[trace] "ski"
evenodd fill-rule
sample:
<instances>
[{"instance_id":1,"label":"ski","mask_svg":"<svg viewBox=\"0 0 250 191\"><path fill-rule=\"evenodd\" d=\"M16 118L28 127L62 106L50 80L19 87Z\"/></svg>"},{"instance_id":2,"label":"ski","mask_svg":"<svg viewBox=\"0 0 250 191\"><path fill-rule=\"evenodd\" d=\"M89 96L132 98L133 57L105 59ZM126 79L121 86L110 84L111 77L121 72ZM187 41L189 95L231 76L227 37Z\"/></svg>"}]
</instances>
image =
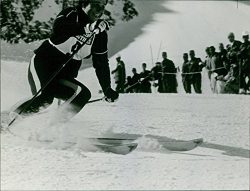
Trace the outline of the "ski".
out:
<instances>
[{"instance_id":1,"label":"ski","mask_svg":"<svg viewBox=\"0 0 250 191\"><path fill-rule=\"evenodd\" d=\"M203 139L202 138L198 138L198 139L189 140L185 141L177 140L166 141L162 140L159 139L158 141L162 146L168 150L173 151L189 151L194 149L199 146L203 143Z\"/></svg>"},{"instance_id":2,"label":"ski","mask_svg":"<svg viewBox=\"0 0 250 191\"><path fill-rule=\"evenodd\" d=\"M98 144L94 144L94 146L98 147L100 149L105 152L110 152L116 154L125 155L130 153L136 149L138 145L137 143L128 143L126 144L114 145Z\"/></svg>"},{"instance_id":3,"label":"ski","mask_svg":"<svg viewBox=\"0 0 250 191\"><path fill-rule=\"evenodd\" d=\"M116 154L125 155L130 153L136 149L138 145L138 143L132 143L137 139L129 139L103 138L85 138L86 140L90 140L90 145L91 145L97 148L102 151L109 153L113 153ZM66 150L72 147L77 144L77 142L71 141L66 141L64 146L62 150ZM37 142L49 144L53 143L55 141L49 140L36 140Z\"/></svg>"},{"instance_id":4,"label":"ski","mask_svg":"<svg viewBox=\"0 0 250 191\"><path fill-rule=\"evenodd\" d=\"M101 138L89 138L87 139L93 140L100 143L104 144L115 145L127 144L131 143L137 139L135 138L110 138L105 137Z\"/></svg>"}]
</instances>

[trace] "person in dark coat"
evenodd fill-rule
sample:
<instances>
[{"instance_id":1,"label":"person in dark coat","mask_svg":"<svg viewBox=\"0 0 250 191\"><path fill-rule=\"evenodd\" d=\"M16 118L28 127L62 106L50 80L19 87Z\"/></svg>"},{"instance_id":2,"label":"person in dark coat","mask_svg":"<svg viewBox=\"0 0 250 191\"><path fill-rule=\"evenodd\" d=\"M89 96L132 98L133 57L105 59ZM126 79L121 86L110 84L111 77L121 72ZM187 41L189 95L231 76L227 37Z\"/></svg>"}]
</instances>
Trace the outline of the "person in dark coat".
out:
<instances>
[{"instance_id":1,"label":"person in dark coat","mask_svg":"<svg viewBox=\"0 0 250 191\"><path fill-rule=\"evenodd\" d=\"M120 93L124 93L124 86L126 78L126 71L124 62L121 60L121 56L119 56L116 58L117 62L117 67L110 73L114 74L114 77L116 85L116 91Z\"/></svg>"},{"instance_id":2,"label":"person in dark coat","mask_svg":"<svg viewBox=\"0 0 250 191\"><path fill-rule=\"evenodd\" d=\"M223 64L223 62L220 56L220 54L215 51L215 47L213 46L210 47L210 52L211 58L210 56L211 72L211 78L210 83L211 89L213 93L220 93L217 87L217 77L220 76L226 76L227 72L228 73L226 69Z\"/></svg>"},{"instance_id":3,"label":"person in dark coat","mask_svg":"<svg viewBox=\"0 0 250 191\"><path fill-rule=\"evenodd\" d=\"M239 65L239 61L237 55L240 49L240 47L242 43L240 41L236 40L235 41L235 37L234 33L231 32L230 34L229 32L228 39L230 43L226 46L230 49L228 49L228 53L227 55L230 66L232 64L238 65L237 66Z\"/></svg>"},{"instance_id":4,"label":"person in dark coat","mask_svg":"<svg viewBox=\"0 0 250 191\"><path fill-rule=\"evenodd\" d=\"M140 93L151 93L151 85L150 81L151 77L150 79L151 72L145 68L147 68L147 67L146 63L143 63L142 66L142 70L143 70L140 74L141 82L140 89Z\"/></svg>"},{"instance_id":5,"label":"person in dark coat","mask_svg":"<svg viewBox=\"0 0 250 191\"><path fill-rule=\"evenodd\" d=\"M191 84L192 84L196 93L200 94L202 93L201 86L202 79L201 72L204 65L202 62L203 61L199 58L196 58L195 56L195 52L194 50L190 50L189 53L190 59L189 63L190 61L190 72L195 74L191 74L190 76L191 80Z\"/></svg>"},{"instance_id":6,"label":"person in dark coat","mask_svg":"<svg viewBox=\"0 0 250 191\"><path fill-rule=\"evenodd\" d=\"M164 93L163 90L162 74L162 71L161 62L156 62L156 65L151 69L152 79L154 81L153 85L154 87L158 87L157 91L160 93ZM156 81L158 82L155 82Z\"/></svg>"},{"instance_id":7,"label":"person in dark coat","mask_svg":"<svg viewBox=\"0 0 250 191\"><path fill-rule=\"evenodd\" d=\"M164 52L162 54L163 61L162 62L162 67L163 85L163 89L164 93L177 93L177 82L176 75L177 71L175 66L172 60L171 60L167 58L167 54L168 53Z\"/></svg>"},{"instance_id":8,"label":"person in dark coat","mask_svg":"<svg viewBox=\"0 0 250 191\"><path fill-rule=\"evenodd\" d=\"M228 72L230 70L230 66L228 61L227 54L228 53L226 49L225 50L224 45L223 43L219 43L219 50L218 54L223 65Z\"/></svg>"},{"instance_id":9,"label":"person in dark coat","mask_svg":"<svg viewBox=\"0 0 250 191\"><path fill-rule=\"evenodd\" d=\"M182 74L182 80L184 89L186 93L191 93L191 81L190 74L186 74L190 72L190 64L188 58L188 53L184 53L183 56Z\"/></svg>"},{"instance_id":10,"label":"person in dark coat","mask_svg":"<svg viewBox=\"0 0 250 191\"><path fill-rule=\"evenodd\" d=\"M240 62L240 92L238 93L250 93L250 45L249 36L249 32L245 31L242 34L243 42L240 47L240 49L238 53L238 57ZM246 80L248 77L248 82L246 82Z\"/></svg>"},{"instance_id":11,"label":"person in dark coat","mask_svg":"<svg viewBox=\"0 0 250 191\"><path fill-rule=\"evenodd\" d=\"M133 89L131 88L129 89L130 86L133 85L132 77L131 76L127 76L127 79L125 85L124 84L125 89L125 93L133 93Z\"/></svg>"},{"instance_id":12,"label":"person in dark coat","mask_svg":"<svg viewBox=\"0 0 250 191\"><path fill-rule=\"evenodd\" d=\"M131 82L133 85L137 83L138 83L138 84L133 87L132 89L134 93L139 93L140 91L140 84L138 82L140 82L140 76L137 72L136 68L133 68L132 71L133 75L131 81Z\"/></svg>"}]
</instances>

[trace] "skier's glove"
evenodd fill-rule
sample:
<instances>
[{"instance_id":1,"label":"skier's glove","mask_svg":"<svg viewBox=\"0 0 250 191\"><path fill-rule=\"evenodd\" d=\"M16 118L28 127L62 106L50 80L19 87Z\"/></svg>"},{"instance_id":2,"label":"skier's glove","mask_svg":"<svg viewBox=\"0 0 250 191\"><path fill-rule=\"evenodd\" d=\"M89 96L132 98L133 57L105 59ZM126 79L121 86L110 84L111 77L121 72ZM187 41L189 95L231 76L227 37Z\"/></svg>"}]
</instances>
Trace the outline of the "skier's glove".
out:
<instances>
[{"instance_id":1,"label":"skier's glove","mask_svg":"<svg viewBox=\"0 0 250 191\"><path fill-rule=\"evenodd\" d=\"M111 88L108 88L105 92L105 97L106 95L105 100L105 101L109 102L113 102L117 100L119 96L119 94Z\"/></svg>"},{"instance_id":2,"label":"skier's glove","mask_svg":"<svg viewBox=\"0 0 250 191\"><path fill-rule=\"evenodd\" d=\"M87 34L90 33L100 34L99 33L109 29L109 25L107 21L99 19L99 20L92 23L87 24L84 29L85 29L85 33Z\"/></svg>"},{"instance_id":3,"label":"skier's glove","mask_svg":"<svg viewBox=\"0 0 250 191\"><path fill-rule=\"evenodd\" d=\"M95 29L96 23L97 22L92 22L94 23L88 23L84 28L86 34L93 33Z\"/></svg>"}]
</instances>

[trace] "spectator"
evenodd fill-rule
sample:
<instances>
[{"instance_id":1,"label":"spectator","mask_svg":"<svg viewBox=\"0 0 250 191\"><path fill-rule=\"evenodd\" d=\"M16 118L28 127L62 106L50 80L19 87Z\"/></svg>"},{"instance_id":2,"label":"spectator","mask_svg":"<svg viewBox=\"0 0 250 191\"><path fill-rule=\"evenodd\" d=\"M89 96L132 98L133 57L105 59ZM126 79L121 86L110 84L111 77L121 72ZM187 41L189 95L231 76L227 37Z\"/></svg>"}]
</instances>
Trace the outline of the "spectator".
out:
<instances>
[{"instance_id":1,"label":"spectator","mask_svg":"<svg viewBox=\"0 0 250 191\"><path fill-rule=\"evenodd\" d=\"M227 51L224 47L223 43L219 43L219 52L218 53L220 57L220 59L223 64L223 65L228 72L230 68L227 57Z\"/></svg>"},{"instance_id":2,"label":"spectator","mask_svg":"<svg viewBox=\"0 0 250 191\"><path fill-rule=\"evenodd\" d=\"M163 75L162 73L163 79L163 89L164 93L177 93L177 84L176 73L177 71L175 66L172 60L170 60L167 58L167 54L168 53L164 52L162 54L163 61L162 62L162 69Z\"/></svg>"},{"instance_id":3,"label":"spectator","mask_svg":"<svg viewBox=\"0 0 250 191\"><path fill-rule=\"evenodd\" d=\"M225 76L219 76L215 78L220 81L220 82L223 86L223 88L221 92L222 93L237 94L239 91L239 78L235 77L236 75L234 74L235 70L234 68L238 66L235 65L233 63L230 67L230 69L227 75Z\"/></svg>"},{"instance_id":4,"label":"spectator","mask_svg":"<svg viewBox=\"0 0 250 191\"><path fill-rule=\"evenodd\" d=\"M190 74L185 74L190 72L190 64L188 60L188 53L184 53L183 55L183 59L184 61L182 67L182 80L184 89L186 93L191 93L191 83Z\"/></svg>"},{"instance_id":5,"label":"spectator","mask_svg":"<svg viewBox=\"0 0 250 191\"><path fill-rule=\"evenodd\" d=\"M160 93L163 93L163 89L162 76L162 69L161 64L160 62L156 62L156 64L152 69L151 71L152 75L152 79L153 81L157 80L157 83L154 82L153 85L154 87L158 87L158 90L156 90Z\"/></svg>"},{"instance_id":6,"label":"spectator","mask_svg":"<svg viewBox=\"0 0 250 191\"><path fill-rule=\"evenodd\" d=\"M121 60L121 56L119 56L116 58L117 62L117 67L110 73L114 74L114 77L116 85L116 91L120 93L124 93L124 87L126 75L125 65L123 61Z\"/></svg>"},{"instance_id":7,"label":"spectator","mask_svg":"<svg viewBox=\"0 0 250 191\"><path fill-rule=\"evenodd\" d=\"M146 63L143 63L142 66L142 70L143 70L140 74L141 81L140 90L141 93L151 93L151 87L150 78L151 72L145 68L147 67Z\"/></svg>"},{"instance_id":8,"label":"spectator","mask_svg":"<svg viewBox=\"0 0 250 191\"><path fill-rule=\"evenodd\" d=\"M132 71L133 75L131 79L131 81L132 85L133 85L139 82L140 80L140 76L137 72L136 68L133 68ZM134 93L139 93L140 91L140 84L138 84L136 85L132 88L132 90Z\"/></svg>"},{"instance_id":9,"label":"spectator","mask_svg":"<svg viewBox=\"0 0 250 191\"><path fill-rule=\"evenodd\" d=\"M216 47L212 46L210 48L210 53L211 59L210 57L211 71L211 78L210 83L211 89L213 93L221 93L221 91L217 86L217 77L223 75L221 76L225 76L227 74L227 70L224 67L219 53L215 52L215 48ZM220 85L219 87L221 87Z\"/></svg>"},{"instance_id":10,"label":"spectator","mask_svg":"<svg viewBox=\"0 0 250 191\"><path fill-rule=\"evenodd\" d=\"M208 71L208 77L210 81L211 79L211 72L212 74L211 69L211 58L210 51L210 47L208 47L205 49L206 55L206 57L204 63L205 66Z\"/></svg>"},{"instance_id":11,"label":"spectator","mask_svg":"<svg viewBox=\"0 0 250 191\"><path fill-rule=\"evenodd\" d=\"M132 78L131 76L127 76L127 79L125 85L124 84L125 89L125 93L133 93L133 89L132 88L128 88L133 85Z\"/></svg>"},{"instance_id":12,"label":"spectator","mask_svg":"<svg viewBox=\"0 0 250 191\"><path fill-rule=\"evenodd\" d=\"M195 56L195 52L194 50L190 50L189 53L190 59L189 63L190 61L190 72L195 74L191 74L190 76L191 80L191 84L193 85L195 92L200 94L202 93L201 86L201 72L204 65L203 64L200 58L196 58Z\"/></svg>"},{"instance_id":13,"label":"spectator","mask_svg":"<svg viewBox=\"0 0 250 191\"><path fill-rule=\"evenodd\" d=\"M239 70L240 74L240 88L239 93L250 93L250 48L249 33L246 31L242 33L243 42L240 47L240 49L238 53L239 60L240 62L240 66ZM248 82L246 83L247 78L248 78Z\"/></svg>"},{"instance_id":14,"label":"spectator","mask_svg":"<svg viewBox=\"0 0 250 191\"><path fill-rule=\"evenodd\" d=\"M228 51L227 58L228 56L229 65L234 64L238 66L239 64L239 62L237 57L237 53L238 53L240 49L241 43L240 41L236 40L235 39L234 33L230 32L232 33L229 33L228 38L230 43L226 46L228 47Z\"/></svg>"}]
</instances>

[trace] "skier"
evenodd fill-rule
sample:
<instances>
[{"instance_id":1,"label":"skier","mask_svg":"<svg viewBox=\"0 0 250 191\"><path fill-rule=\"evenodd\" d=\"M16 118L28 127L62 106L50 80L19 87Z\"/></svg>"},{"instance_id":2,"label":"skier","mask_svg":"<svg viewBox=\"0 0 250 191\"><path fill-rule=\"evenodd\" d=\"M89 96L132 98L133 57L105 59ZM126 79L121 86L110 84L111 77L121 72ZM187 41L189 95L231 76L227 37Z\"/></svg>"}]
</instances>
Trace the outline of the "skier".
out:
<instances>
[{"instance_id":1,"label":"skier","mask_svg":"<svg viewBox=\"0 0 250 191\"><path fill-rule=\"evenodd\" d=\"M186 93L191 93L191 85L190 74L186 74L184 73L189 73L190 71L190 64L188 58L188 53L184 53L183 55L183 59L182 72L183 73L182 76L182 80L184 89Z\"/></svg>"},{"instance_id":2,"label":"skier","mask_svg":"<svg viewBox=\"0 0 250 191\"><path fill-rule=\"evenodd\" d=\"M125 65L123 61L121 60L121 56L119 56L116 58L117 62L117 66L112 72L113 75L114 73L115 83L117 84L116 87L116 91L120 93L124 93L124 86L126 78L126 74Z\"/></svg>"},{"instance_id":3,"label":"skier","mask_svg":"<svg viewBox=\"0 0 250 191\"><path fill-rule=\"evenodd\" d=\"M70 119L82 109L91 97L91 93L87 87L75 79L77 77L80 66L83 59L92 56L93 65L95 69L98 80L106 97L106 101L112 102L118 99L119 94L111 88L110 77L110 72L108 59L107 40L107 35L108 23L105 21L100 19L104 12L107 0L101 0L89 1L84 1L79 1L79 6L67 8L59 13L54 22L52 33L49 39L45 40L39 48L34 51L34 55L31 60L28 71L28 78L31 90L34 96L40 88L45 86L45 85L58 68L64 64L68 59L73 50L83 43L86 39L90 38L87 42L74 56L69 62L60 72L41 92L33 101L29 100L20 105L15 111L15 113L22 111L21 115L32 114L38 112L42 109L47 108L53 101L55 97L66 102L60 106L55 117L51 122L52 125L60 122L64 123Z\"/></svg>"},{"instance_id":4,"label":"skier","mask_svg":"<svg viewBox=\"0 0 250 191\"><path fill-rule=\"evenodd\" d=\"M141 83L140 89L140 93L151 93L151 88L150 77L148 77L152 74L151 73L150 71L146 69L147 67L146 63L143 63L142 66L143 71L140 73Z\"/></svg>"}]
</instances>

